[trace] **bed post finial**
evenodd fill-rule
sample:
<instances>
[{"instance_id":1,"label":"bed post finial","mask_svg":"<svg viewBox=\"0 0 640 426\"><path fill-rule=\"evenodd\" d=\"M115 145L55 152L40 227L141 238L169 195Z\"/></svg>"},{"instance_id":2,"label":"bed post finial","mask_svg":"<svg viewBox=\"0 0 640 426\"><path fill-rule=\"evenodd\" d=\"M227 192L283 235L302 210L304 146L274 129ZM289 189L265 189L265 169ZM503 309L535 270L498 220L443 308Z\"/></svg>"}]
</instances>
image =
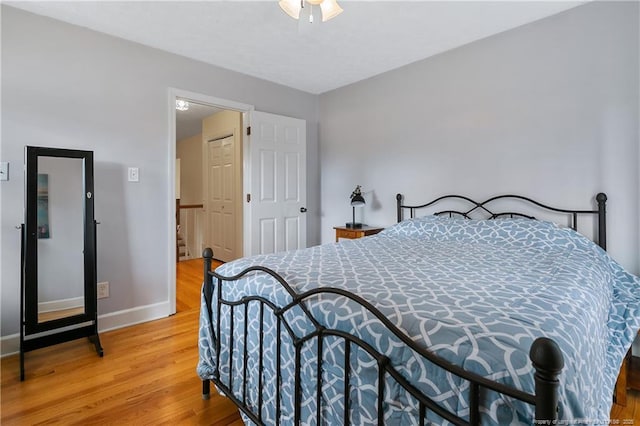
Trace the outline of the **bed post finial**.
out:
<instances>
[{"instance_id":1,"label":"bed post finial","mask_svg":"<svg viewBox=\"0 0 640 426\"><path fill-rule=\"evenodd\" d=\"M564 366L564 361L562 353L557 344L551 339L544 337L540 337L535 340L531 347L529 355L535 370L534 378L535 382L535 418L536 422L556 420L558 407L558 389L559 383L558 376Z\"/></svg>"},{"instance_id":2,"label":"bed post finial","mask_svg":"<svg viewBox=\"0 0 640 426\"><path fill-rule=\"evenodd\" d=\"M397 205L397 223L401 222L402 220L402 205L403 195L399 193L396 195Z\"/></svg>"},{"instance_id":3,"label":"bed post finial","mask_svg":"<svg viewBox=\"0 0 640 426\"><path fill-rule=\"evenodd\" d=\"M606 204L607 198L606 194L601 192L596 195L596 199L598 204L598 244L602 249L606 250Z\"/></svg>"},{"instance_id":4,"label":"bed post finial","mask_svg":"<svg viewBox=\"0 0 640 426\"><path fill-rule=\"evenodd\" d=\"M213 250L208 247L203 250L203 254L202 254L204 261L204 276L206 277L208 272L211 271L211 267L213 256Z\"/></svg>"}]
</instances>

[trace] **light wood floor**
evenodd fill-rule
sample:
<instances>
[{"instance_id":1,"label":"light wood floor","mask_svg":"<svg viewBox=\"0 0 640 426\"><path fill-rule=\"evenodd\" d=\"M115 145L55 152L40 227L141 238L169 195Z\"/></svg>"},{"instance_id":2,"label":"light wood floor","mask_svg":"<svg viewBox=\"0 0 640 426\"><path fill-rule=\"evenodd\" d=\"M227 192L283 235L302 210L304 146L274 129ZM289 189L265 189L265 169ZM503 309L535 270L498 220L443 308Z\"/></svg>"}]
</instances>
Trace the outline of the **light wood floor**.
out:
<instances>
[{"instance_id":1,"label":"light wood floor","mask_svg":"<svg viewBox=\"0 0 640 426\"><path fill-rule=\"evenodd\" d=\"M242 422L233 404L225 398L216 395L213 386L211 400L201 400L201 383L195 372L198 357L197 342L200 286L202 279L202 260L192 260L178 263L177 302L178 313L171 317L101 334L101 341L105 351L103 359L97 356L91 344L85 339L78 340L27 353L26 358L26 380L20 383L18 356L12 356L1 359L1 425L65 424L102 425L118 424L155 425L169 424L173 425L192 424L223 426L229 425L240 426ZM640 425L640 392L630 390L627 407L613 406L611 420L618 420L620 425Z\"/></svg>"},{"instance_id":2,"label":"light wood floor","mask_svg":"<svg viewBox=\"0 0 640 426\"><path fill-rule=\"evenodd\" d=\"M203 279L203 259L194 259L178 262L176 265L176 311L181 312L200 307L200 296L201 286ZM218 261L214 260L211 268L214 269L222 263Z\"/></svg>"},{"instance_id":3,"label":"light wood floor","mask_svg":"<svg viewBox=\"0 0 640 426\"><path fill-rule=\"evenodd\" d=\"M17 355L1 359L1 410L0 425L72 424L85 425L129 425L196 424L221 426L242 424L236 408L228 399L216 395L213 386L211 400L201 400L201 382L196 373L199 302L199 291L202 280L202 262L197 260L179 263L177 291L182 304L182 311L172 317L100 334L105 356L100 359L86 338L26 353L26 381L19 381L19 361Z\"/></svg>"},{"instance_id":4,"label":"light wood floor","mask_svg":"<svg viewBox=\"0 0 640 426\"><path fill-rule=\"evenodd\" d=\"M64 318L70 316L84 314L84 307L75 307L77 308L72 308L54 311L46 312L38 312L38 322L44 322L60 318Z\"/></svg>"}]
</instances>

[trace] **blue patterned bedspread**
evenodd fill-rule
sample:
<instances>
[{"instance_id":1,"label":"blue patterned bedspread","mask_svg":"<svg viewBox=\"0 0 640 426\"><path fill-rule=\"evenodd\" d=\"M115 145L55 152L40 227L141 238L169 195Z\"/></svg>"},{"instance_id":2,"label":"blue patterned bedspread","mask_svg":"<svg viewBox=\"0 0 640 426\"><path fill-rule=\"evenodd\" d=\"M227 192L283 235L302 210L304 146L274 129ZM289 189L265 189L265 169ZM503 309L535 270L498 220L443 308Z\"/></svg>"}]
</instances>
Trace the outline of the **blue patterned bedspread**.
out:
<instances>
[{"instance_id":1,"label":"blue patterned bedspread","mask_svg":"<svg viewBox=\"0 0 640 426\"><path fill-rule=\"evenodd\" d=\"M533 370L528 355L531 343L541 335L554 339L564 354L565 366L561 377L559 418L590 424L608 422L614 386L623 358L640 326L640 280L622 269L607 253L579 233L545 222L523 219L479 221L431 217L402 221L375 236L305 249L242 259L220 266L216 272L229 277L253 265L267 266L281 275L298 292L318 287L340 287L357 294L375 305L383 314L421 346L466 369L533 394ZM438 403L464 417L468 415L465 383L429 364L396 340L376 322L361 317L367 314L346 300L323 298L307 306L324 325L352 332L378 348L406 378ZM254 389L260 382L253 357L258 349L257 307L248 309L248 328L254 335L247 343L250 355L245 368L241 355L243 341L235 342L233 366L229 367L229 348L223 343L221 353L221 378L234 380L233 389L238 392L244 369ZM497 424L532 424L533 408L498 395L485 394L482 399L482 422ZM267 275L254 273L237 283L225 284L224 297L235 300L245 295L261 295L281 305L290 301L290 297ZM355 409L352 424L376 424L376 407L370 407L370 384L366 385L369 361L363 358L352 367L363 377L355 380L350 398ZM332 374L331 365L323 365L323 424L335 424L341 413L338 403L343 383L339 374ZM417 407L393 387L385 396L387 408L385 424L416 424ZM214 371L215 349L204 305L201 311L198 375L209 379ZM292 424L292 409L285 397L293 395L293 385L283 373L283 424ZM261 383L267 400L275 398L275 375L265 373ZM303 403L310 414L315 409L310 392L303 389ZM273 424L273 407L266 403L262 411L266 424ZM292 353L283 354L283 372L292 371ZM275 336L273 321L267 320L262 335ZM244 323L244 312L236 312L234 331ZM315 368L310 365L302 372L315 382ZM273 340L266 338L264 350L273 353ZM248 393L247 399L257 401L256 388ZM303 414L304 424L315 424L315 419ZM299 331L309 330L309 324L296 324ZM221 342L228 342L228 332L221 332ZM433 417L433 424L447 423ZM266 370L275 366L267 362Z\"/></svg>"}]
</instances>

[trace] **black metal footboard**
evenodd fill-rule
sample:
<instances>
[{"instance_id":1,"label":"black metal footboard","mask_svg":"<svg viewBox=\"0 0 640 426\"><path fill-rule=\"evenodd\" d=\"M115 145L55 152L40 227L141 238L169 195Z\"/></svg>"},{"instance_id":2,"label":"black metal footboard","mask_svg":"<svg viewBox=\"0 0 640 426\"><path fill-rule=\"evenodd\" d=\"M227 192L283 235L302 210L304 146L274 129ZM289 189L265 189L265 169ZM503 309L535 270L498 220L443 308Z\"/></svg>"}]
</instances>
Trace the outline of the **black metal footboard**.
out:
<instances>
[{"instance_id":1,"label":"black metal footboard","mask_svg":"<svg viewBox=\"0 0 640 426\"><path fill-rule=\"evenodd\" d=\"M208 247L204 252L204 283L203 292L215 348L214 372L211 380L223 394L232 400L249 419L257 424L296 424L306 423L323 424L357 424L362 422L354 419L354 410L364 410L372 415L378 425L396 423L388 420L388 410L399 412L411 411L420 424L447 421L456 425L477 425L482 421L482 402L488 393L496 393L535 407L535 423L550 424L558 415L558 376L564 365L563 355L554 341L539 337L532 345L529 356L534 367L535 394L527 393L468 371L418 346L371 304L357 295L339 288L320 288L297 294L280 275L265 267L251 267L232 277L225 277L211 271L213 252ZM468 404L468 416L461 417L405 378L379 350L359 336L337 329L325 327L312 315L306 301L319 298L343 297L361 306L400 341L417 354L463 383L464 397ZM248 295L236 300L225 300L222 287L250 274L269 274L291 298L282 307L264 297ZM366 388L375 398L353 398L355 383L362 379L358 374L361 355L368 357L368 369L376 371ZM325 370L330 364L332 385L342 398L329 397L324 393L329 381ZM302 334L291 320L293 314L304 317L310 327ZM267 348L265 340L266 329L275 327L275 351ZM258 314L251 338L248 322L250 309ZM203 380L203 397L209 398L210 380ZM292 400L287 400L281 390L291 384ZM256 349L258 359L250 359L248 348L251 343ZM403 395L389 403L391 388ZM227 330L221 330L221 315L227 314ZM229 358L222 367L220 355L223 348ZM234 313L245 319L240 326L234 324ZM249 369L255 372L253 380L246 375ZM272 318L273 324L266 324L266 316ZM283 362L289 362L290 369L283 368ZM223 335L228 337L225 342L220 341ZM339 346L339 351L327 352ZM333 357L339 352L340 360ZM307 384L310 377L313 385Z\"/></svg>"}]
</instances>

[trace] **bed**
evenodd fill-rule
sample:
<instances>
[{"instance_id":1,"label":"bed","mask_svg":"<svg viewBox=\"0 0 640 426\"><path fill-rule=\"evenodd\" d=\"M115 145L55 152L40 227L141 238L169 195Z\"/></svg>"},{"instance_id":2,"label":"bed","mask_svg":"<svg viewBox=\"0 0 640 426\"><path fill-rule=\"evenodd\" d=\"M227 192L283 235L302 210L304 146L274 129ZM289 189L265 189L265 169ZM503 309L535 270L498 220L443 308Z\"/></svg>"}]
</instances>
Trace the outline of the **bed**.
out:
<instances>
[{"instance_id":1,"label":"bed","mask_svg":"<svg viewBox=\"0 0 640 426\"><path fill-rule=\"evenodd\" d=\"M210 271L212 251L205 249L205 273L200 320L198 373L203 381L203 396L208 396L211 382L238 406L246 424L286 425L385 424L527 424L569 419L573 424L607 422L616 378L625 354L640 326L640 280L625 271L606 254L605 194L597 194L595 210L569 210L551 207L521 196L498 196L480 203L463 196L445 196L421 205L406 205L397 194L398 223L374 236L300 250L240 259ZM531 213L510 209L513 200L530 204L532 208L568 215L569 228L535 219ZM597 245L575 231L581 216L593 216ZM455 206L418 218L416 211L453 200ZM505 205L497 214L491 205Z\"/></svg>"}]
</instances>

